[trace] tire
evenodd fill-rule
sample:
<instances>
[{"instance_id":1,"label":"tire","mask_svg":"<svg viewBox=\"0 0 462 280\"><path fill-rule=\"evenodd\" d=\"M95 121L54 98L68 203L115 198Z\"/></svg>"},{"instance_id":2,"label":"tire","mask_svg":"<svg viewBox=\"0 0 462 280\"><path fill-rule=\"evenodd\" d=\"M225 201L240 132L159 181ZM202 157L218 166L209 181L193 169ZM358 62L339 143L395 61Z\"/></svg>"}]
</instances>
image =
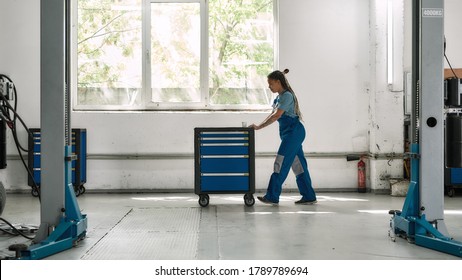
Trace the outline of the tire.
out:
<instances>
[{"instance_id":1,"label":"tire","mask_svg":"<svg viewBox=\"0 0 462 280\"><path fill-rule=\"evenodd\" d=\"M206 195L200 195L199 198L198 202L200 206L204 207L208 206L209 202L209 195L205 194Z\"/></svg>"},{"instance_id":2,"label":"tire","mask_svg":"<svg viewBox=\"0 0 462 280\"><path fill-rule=\"evenodd\" d=\"M35 188L32 188L31 193L32 196L35 197L39 197L39 193L40 191L39 187Z\"/></svg>"},{"instance_id":3,"label":"tire","mask_svg":"<svg viewBox=\"0 0 462 280\"><path fill-rule=\"evenodd\" d=\"M449 197L453 197L455 194L455 189L452 187L450 187L447 192L447 193Z\"/></svg>"},{"instance_id":4,"label":"tire","mask_svg":"<svg viewBox=\"0 0 462 280\"><path fill-rule=\"evenodd\" d=\"M244 197L244 202L246 206L250 206L249 207L254 205L255 204L255 200L252 194L245 194Z\"/></svg>"},{"instance_id":5,"label":"tire","mask_svg":"<svg viewBox=\"0 0 462 280\"><path fill-rule=\"evenodd\" d=\"M76 197L80 196L81 192L79 187L74 187L74 192Z\"/></svg>"}]
</instances>

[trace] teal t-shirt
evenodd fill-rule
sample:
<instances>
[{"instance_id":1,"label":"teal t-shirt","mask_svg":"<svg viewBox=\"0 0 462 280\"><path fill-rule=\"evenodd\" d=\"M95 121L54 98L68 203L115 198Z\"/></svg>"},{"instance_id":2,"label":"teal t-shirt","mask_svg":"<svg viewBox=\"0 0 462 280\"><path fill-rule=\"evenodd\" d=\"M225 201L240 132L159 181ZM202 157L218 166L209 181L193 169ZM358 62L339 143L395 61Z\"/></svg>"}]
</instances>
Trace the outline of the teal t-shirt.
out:
<instances>
[{"instance_id":1,"label":"teal t-shirt","mask_svg":"<svg viewBox=\"0 0 462 280\"><path fill-rule=\"evenodd\" d=\"M279 94L274 101L273 106L273 108L278 109L280 109L284 111L284 115L291 117L298 117L295 113L295 104L293 95L290 91L286 91L282 94Z\"/></svg>"}]
</instances>

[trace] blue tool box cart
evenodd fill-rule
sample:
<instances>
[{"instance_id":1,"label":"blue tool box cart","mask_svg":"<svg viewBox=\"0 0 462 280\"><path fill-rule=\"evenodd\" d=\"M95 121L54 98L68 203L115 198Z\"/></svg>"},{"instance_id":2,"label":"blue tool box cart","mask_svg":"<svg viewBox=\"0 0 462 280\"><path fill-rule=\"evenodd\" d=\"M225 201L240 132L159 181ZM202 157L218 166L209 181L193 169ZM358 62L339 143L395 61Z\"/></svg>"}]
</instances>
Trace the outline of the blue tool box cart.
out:
<instances>
[{"instance_id":1,"label":"blue tool box cart","mask_svg":"<svg viewBox=\"0 0 462 280\"><path fill-rule=\"evenodd\" d=\"M199 203L202 207L206 207L209 203L210 198L208 194L236 194L243 193L245 205L250 206L254 205L255 201L253 194L255 193L255 150L254 137L255 133L253 128L241 127L220 127L218 128L195 128L195 192L199 197Z\"/></svg>"},{"instance_id":2,"label":"blue tool box cart","mask_svg":"<svg viewBox=\"0 0 462 280\"><path fill-rule=\"evenodd\" d=\"M72 131L72 153L73 157L72 162L72 182L76 196L78 196L86 192L84 185L87 181L87 164L86 160L87 156L87 131L83 128L74 128ZM32 187L35 183L39 189L32 188L31 194L35 197L38 197L41 183L41 164L40 160L41 156L41 130L37 128L31 128L30 130L33 137L29 136L28 143L28 166L34 176L33 179L29 176L28 181L28 185Z\"/></svg>"}]
</instances>

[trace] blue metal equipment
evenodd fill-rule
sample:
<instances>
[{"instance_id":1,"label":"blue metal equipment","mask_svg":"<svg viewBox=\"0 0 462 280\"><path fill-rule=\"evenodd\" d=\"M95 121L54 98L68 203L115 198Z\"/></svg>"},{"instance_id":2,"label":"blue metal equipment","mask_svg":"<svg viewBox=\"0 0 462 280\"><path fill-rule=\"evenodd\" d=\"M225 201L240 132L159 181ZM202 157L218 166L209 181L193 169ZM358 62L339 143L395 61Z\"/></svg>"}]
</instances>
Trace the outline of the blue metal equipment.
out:
<instances>
[{"instance_id":1,"label":"blue metal equipment","mask_svg":"<svg viewBox=\"0 0 462 280\"><path fill-rule=\"evenodd\" d=\"M439 231L437 222L431 223L427 220L425 214L420 214L420 210L425 210L420 207L419 194L419 147L417 144L411 144L411 180L408 191L402 211L396 210L390 210L389 214L393 215L390 224L390 236L394 242L397 236L408 239L408 241L413 242L417 245L457 256L462 257L462 242L456 241L449 237Z\"/></svg>"},{"instance_id":2,"label":"blue metal equipment","mask_svg":"<svg viewBox=\"0 0 462 280\"><path fill-rule=\"evenodd\" d=\"M209 203L209 194L229 194L244 193L244 204L251 207L255 202L253 195L255 191L255 166L254 129L245 127L223 127L221 128L195 128L195 194L199 195L199 203L202 207L206 207Z\"/></svg>"},{"instance_id":3,"label":"blue metal equipment","mask_svg":"<svg viewBox=\"0 0 462 280\"><path fill-rule=\"evenodd\" d=\"M445 170L445 191L448 195L449 197L453 197L456 193L456 189L461 189L462 187L462 168L453 168L447 167Z\"/></svg>"},{"instance_id":4,"label":"blue metal equipment","mask_svg":"<svg viewBox=\"0 0 462 280\"><path fill-rule=\"evenodd\" d=\"M413 85L412 138L411 151L409 155L411 159L411 180L408 192L402 210L390 210L391 217L389 234L394 242L396 236L403 237L417 245L457 256L462 258L462 242L456 241L449 237L444 220L444 155L443 72L443 46L444 36L443 32L444 6L444 0L413 0Z\"/></svg>"},{"instance_id":5,"label":"blue metal equipment","mask_svg":"<svg viewBox=\"0 0 462 280\"><path fill-rule=\"evenodd\" d=\"M85 191L84 185L87 181L86 170L86 156L87 158L86 145L87 133L86 129L80 128L72 128L72 154L76 156L75 160L72 161L72 182L76 196L82 195ZM32 187L36 185L38 188L32 188L31 194L36 197L39 196L39 189L41 182L41 131L37 128L30 128L31 135L29 136L28 147L28 166L32 173L33 177L32 179L29 175L28 181L28 185Z\"/></svg>"},{"instance_id":6,"label":"blue metal equipment","mask_svg":"<svg viewBox=\"0 0 462 280\"><path fill-rule=\"evenodd\" d=\"M70 115L70 97L71 81L70 70L71 58L70 53L71 43L70 38L71 22L71 0L41 0L41 118L41 189L40 193L41 209L41 224L31 246L16 244L9 249L16 251L16 259L41 259L51 255L71 248L86 236L87 222L87 217L80 211L72 183L72 161L76 158L72 154Z\"/></svg>"},{"instance_id":7,"label":"blue metal equipment","mask_svg":"<svg viewBox=\"0 0 462 280\"><path fill-rule=\"evenodd\" d=\"M62 209L63 212L58 223L45 239L38 242L34 240L35 243L19 253L19 259L41 259L71 248L77 244L81 240L86 237L87 221L86 215L82 214L79 208L72 183L71 166L71 162L72 148L69 146L65 148L65 155L69 160L65 160L65 208ZM39 229L43 229L43 223Z\"/></svg>"}]
</instances>

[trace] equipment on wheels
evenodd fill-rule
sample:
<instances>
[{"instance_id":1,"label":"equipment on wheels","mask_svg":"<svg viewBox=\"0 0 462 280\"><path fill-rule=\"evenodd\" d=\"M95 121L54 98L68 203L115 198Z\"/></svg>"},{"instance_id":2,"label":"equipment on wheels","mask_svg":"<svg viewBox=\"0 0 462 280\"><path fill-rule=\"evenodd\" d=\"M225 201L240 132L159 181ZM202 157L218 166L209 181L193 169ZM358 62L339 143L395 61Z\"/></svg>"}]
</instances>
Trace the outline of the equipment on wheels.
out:
<instances>
[{"instance_id":1,"label":"equipment on wheels","mask_svg":"<svg viewBox=\"0 0 462 280\"><path fill-rule=\"evenodd\" d=\"M199 203L202 207L206 207L209 203L210 198L208 194L233 194L244 193L244 204L251 207L255 202L253 195L255 191L255 159L254 128L232 127L223 127L221 128L195 128L194 138L195 148L195 194L199 195Z\"/></svg>"}]
</instances>

